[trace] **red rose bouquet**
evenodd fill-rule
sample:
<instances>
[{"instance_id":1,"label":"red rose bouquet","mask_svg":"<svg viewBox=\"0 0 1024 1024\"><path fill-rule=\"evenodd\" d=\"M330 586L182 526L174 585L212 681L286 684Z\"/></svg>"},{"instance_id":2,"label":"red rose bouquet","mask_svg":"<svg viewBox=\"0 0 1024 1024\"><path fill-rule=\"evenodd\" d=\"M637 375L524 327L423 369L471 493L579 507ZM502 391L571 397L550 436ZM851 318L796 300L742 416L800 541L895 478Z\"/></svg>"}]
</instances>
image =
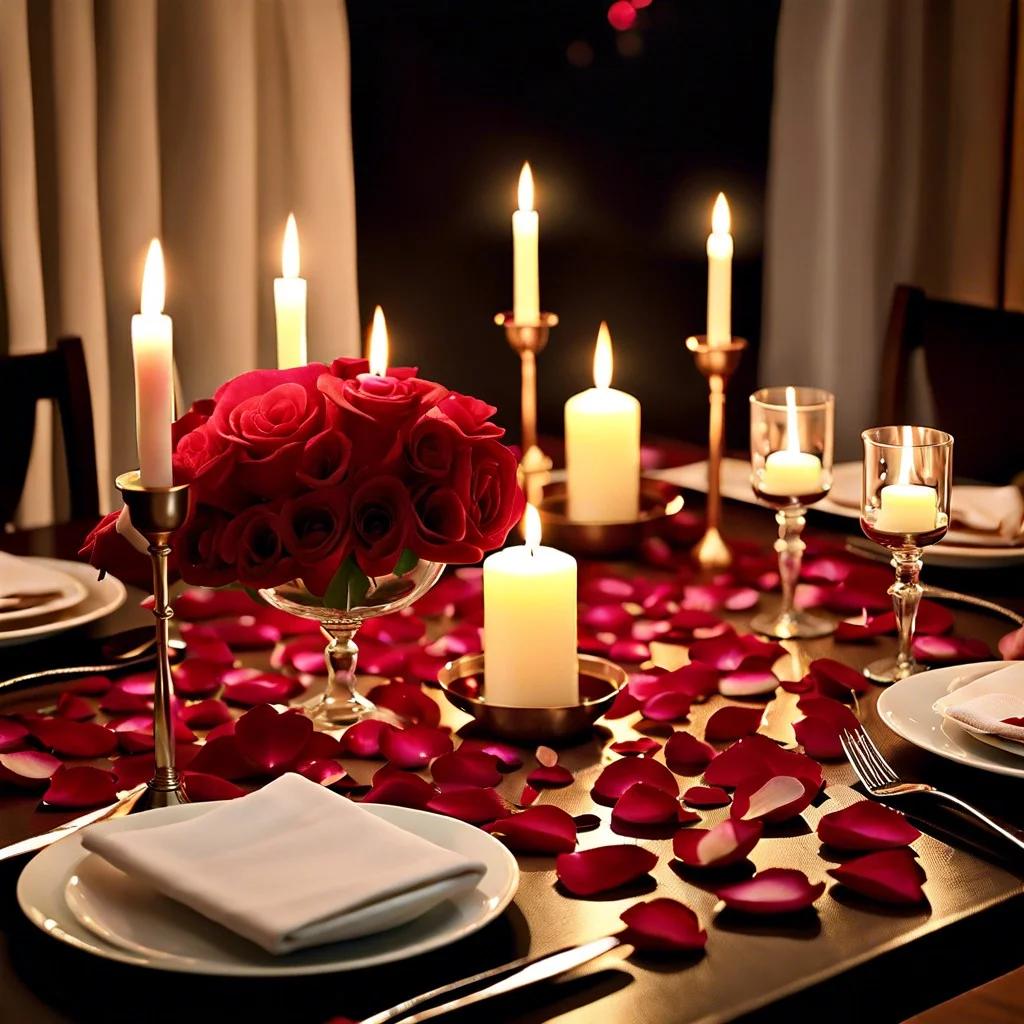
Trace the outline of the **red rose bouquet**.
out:
<instances>
[{"instance_id":1,"label":"red rose bouquet","mask_svg":"<svg viewBox=\"0 0 1024 1024\"><path fill-rule=\"evenodd\" d=\"M328 607L339 598L364 596L372 578L407 571L419 562L473 563L501 544L523 512L524 498L517 482L517 457L500 440L504 431L490 421L494 407L417 377L415 369L391 368L386 376L372 376L364 359L338 359L330 366L312 364L295 369L249 371L223 385L210 400L197 403L173 425L175 481L191 484L192 513L174 541L174 569L190 584L214 588L237 583L253 589L272 588L296 578ZM98 568L130 576L126 569L137 556L118 530L119 513L111 513L93 531L82 550Z\"/></svg>"}]
</instances>

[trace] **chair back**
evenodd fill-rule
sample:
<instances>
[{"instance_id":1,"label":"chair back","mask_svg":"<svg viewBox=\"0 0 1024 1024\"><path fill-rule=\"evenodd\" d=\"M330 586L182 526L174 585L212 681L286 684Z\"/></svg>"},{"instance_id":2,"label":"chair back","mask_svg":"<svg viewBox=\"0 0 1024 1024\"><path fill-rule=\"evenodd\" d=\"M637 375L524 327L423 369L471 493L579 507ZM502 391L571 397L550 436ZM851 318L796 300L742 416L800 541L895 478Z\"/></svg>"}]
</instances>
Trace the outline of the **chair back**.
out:
<instances>
[{"instance_id":1,"label":"chair back","mask_svg":"<svg viewBox=\"0 0 1024 1024\"><path fill-rule=\"evenodd\" d=\"M99 499L92 408L84 351L80 337L58 339L56 348L45 352L0 357L0 436L4 449L0 457L0 524L10 522L20 501L25 484L35 431L37 402L51 399L59 409L69 482L72 519L93 519L99 517Z\"/></svg>"},{"instance_id":2,"label":"chair back","mask_svg":"<svg viewBox=\"0 0 1024 1024\"><path fill-rule=\"evenodd\" d=\"M955 471L958 476L996 484L1009 483L1024 467L1024 314L928 298L921 288L900 284L895 289L883 355L880 388L880 423L890 424L906 423L910 356L915 349L923 349L925 369L935 411L935 425L955 437Z\"/></svg>"}]
</instances>

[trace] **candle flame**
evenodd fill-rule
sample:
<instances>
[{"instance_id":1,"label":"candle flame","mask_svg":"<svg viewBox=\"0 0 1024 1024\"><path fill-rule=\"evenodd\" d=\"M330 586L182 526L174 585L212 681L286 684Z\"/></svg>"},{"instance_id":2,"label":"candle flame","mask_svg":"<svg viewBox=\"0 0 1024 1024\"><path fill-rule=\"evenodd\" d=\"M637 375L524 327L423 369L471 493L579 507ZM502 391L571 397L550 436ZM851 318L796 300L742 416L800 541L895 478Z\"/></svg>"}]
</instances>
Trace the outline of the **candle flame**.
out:
<instances>
[{"instance_id":1,"label":"candle flame","mask_svg":"<svg viewBox=\"0 0 1024 1024\"><path fill-rule=\"evenodd\" d=\"M531 169L529 163L525 162L522 168L518 185L518 204L520 211L528 212L533 210L534 202L534 184Z\"/></svg>"},{"instance_id":2,"label":"candle flame","mask_svg":"<svg viewBox=\"0 0 1024 1024\"><path fill-rule=\"evenodd\" d=\"M296 221L293 213L290 213L287 220L282 249L282 269L283 277L289 279L295 279L299 277L300 269L300 263L299 244Z\"/></svg>"},{"instance_id":3,"label":"candle flame","mask_svg":"<svg viewBox=\"0 0 1024 1024\"><path fill-rule=\"evenodd\" d=\"M897 483L901 485L910 484L911 472L913 457L913 428L905 424L902 428L902 446L899 471Z\"/></svg>"},{"instance_id":4,"label":"candle flame","mask_svg":"<svg viewBox=\"0 0 1024 1024\"><path fill-rule=\"evenodd\" d=\"M375 307L368 348L368 357L370 373L377 376L384 376L387 370L389 355L389 344L386 323L382 308L379 304Z\"/></svg>"},{"instance_id":5,"label":"candle flame","mask_svg":"<svg viewBox=\"0 0 1024 1024\"><path fill-rule=\"evenodd\" d=\"M712 232L717 235L726 235L730 232L731 222L730 212L728 203L724 194L720 192L714 204L712 216Z\"/></svg>"},{"instance_id":6,"label":"candle flame","mask_svg":"<svg viewBox=\"0 0 1024 1024\"><path fill-rule=\"evenodd\" d=\"M165 300L165 283L164 264L161 245L159 239L154 238L151 242L145 264L142 285L140 312L144 315L157 315L163 312Z\"/></svg>"},{"instance_id":7,"label":"candle flame","mask_svg":"<svg viewBox=\"0 0 1024 1024\"><path fill-rule=\"evenodd\" d=\"M795 387L785 387L787 414L787 436L786 449L791 452L801 452L796 402Z\"/></svg>"},{"instance_id":8,"label":"candle flame","mask_svg":"<svg viewBox=\"0 0 1024 1024\"><path fill-rule=\"evenodd\" d=\"M610 387L613 370L613 355L610 334L606 322L601 322L594 355L593 372L595 386L599 389L606 389Z\"/></svg>"},{"instance_id":9,"label":"candle flame","mask_svg":"<svg viewBox=\"0 0 1024 1024\"><path fill-rule=\"evenodd\" d=\"M538 511L534 505L528 503L525 508L524 531L525 544L531 555L535 554L541 542L541 523Z\"/></svg>"}]
</instances>

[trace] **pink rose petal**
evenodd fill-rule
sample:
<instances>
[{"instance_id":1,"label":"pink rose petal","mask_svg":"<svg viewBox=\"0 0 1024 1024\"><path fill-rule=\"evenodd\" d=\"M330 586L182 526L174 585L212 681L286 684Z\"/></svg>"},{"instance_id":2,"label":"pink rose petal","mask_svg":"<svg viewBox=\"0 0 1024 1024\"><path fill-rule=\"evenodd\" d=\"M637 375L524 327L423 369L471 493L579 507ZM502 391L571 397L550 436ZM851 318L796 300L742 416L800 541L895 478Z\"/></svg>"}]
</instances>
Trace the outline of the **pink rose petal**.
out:
<instances>
[{"instance_id":1,"label":"pink rose petal","mask_svg":"<svg viewBox=\"0 0 1024 1024\"><path fill-rule=\"evenodd\" d=\"M111 725L120 748L129 754L145 752L153 750L155 745L154 724L152 715L139 715L123 719ZM175 742L192 743L197 738L184 722L177 718L173 724Z\"/></svg>"},{"instance_id":2,"label":"pink rose petal","mask_svg":"<svg viewBox=\"0 0 1024 1024\"><path fill-rule=\"evenodd\" d=\"M609 750L624 756L640 756L652 754L661 748L662 744L650 737L645 736L638 739L621 741L611 744Z\"/></svg>"},{"instance_id":3,"label":"pink rose petal","mask_svg":"<svg viewBox=\"0 0 1024 1024\"><path fill-rule=\"evenodd\" d=\"M144 712L151 709L153 697L133 692L125 688L123 682L111 687L105 695L100 699L99 706L101 710L117 714L127 713L134 714Z\"/></svg>"},{"instance_id":4,"label":"pink rose petal","mask_svg":"<svg viewBox=\"0 0 1024 1024\"><path fill-rule=\"evenodd\" d=\"M497 759L501 770L506 771L514 771L523 765L522 756L515 748L501 742L481 739L466 739L460 744L459 751L466 753L473 752L479 752L492 755Z\"/></svg>"},{"instance_id":5,"label":"pink rose petal","mask_svg":"<svg viewBox=\"0 0 1024 1024\"><path fill-rule=\"evenodd\" d=\"M454 746L449 735L441 730L423 725L414 725L402 730L393 730L382 732L380 736L380 751L395 767L403 769L424 769L432 759L451 752Z\"/></svg>"},{"instance_id":6,"label":"pink rose petal","mask_svg":"<svg viewBox=\"0 0 1024 1024\"><path fill-rule=\"evenodd\" d=\"M270 660L271 667L277 669L290 667L305 674L314 675L327 675L327 670L324 652L327 641L323 636L302 636L275 647Z\"/></svg>"},{"instance_id":7,"label":"pink rose petal","mask_svg":"<svg viewBox=\"0 0 1024 1024\"><path fill-rule=\"evenodd\" d=\"M195 756L190 765L192 770L231 780L236 780L254 777L262 774L262 770L242 753L237 736L232 734L218 737L205 743ZM119 768L115 763L115 771Z\"/></svg>"},{"instance_id":8,"label":"pink rose petal","mask_svg":"<svg viewBox=\"0 0 1024 1024\"><path fill-rule=\"evenodd\" d=\"M645 644L649 644L666 636L671 632L671 628L667 622L663 622L644 620L639 620L634 623L630 636L632 640Z\"/></svg>"},{"instance_id":9,"label":"pink rose petal","mask_svg":"<svg viewBox=\"0 0 1024 1024\"><path fill-rule=\"evenodd\" d=\"M628 928L622 938L638 949L657 952L695 951L705 948L708 934L702 929L697 915L688 907L673 899L663 897L635 904L619 915Z\"/></svg>"},{"instance_id":10,"label":"pink rose petal","mask_svg":"<svg viewBox=\"0 0 1024 1024\"><path fill-rule=\"evenodd\" d=\"M96 709L91 702L83 697L71 692L64 692L59 696L56 708L56 716L77 721L84 721L95 717Z\"/></svg>"},{"instance_id":11,"label":"pink rose petal","mask_svg":"<svg viewBox=\"0 0 1024 1024\"><path fill-rule=\"evenodd\" d=\"M426 629L424 621L419 617L412 614L399 613L367 619L361 627L360 636L369 638L386 645L416 642L424 636Z\"/></svg>"},{"instance_id":12,"label":"pink rose petal","mask_svg":"<svg viewBox=\"0 0 1024 1024\"><path fill-rule=\"evenodd\" d=\"M925 900L922 884L926 879L926 874L910 850L903 848L884 850L859 857L828 870L828 874L847 887L864 896L883 903L901 906L915 905Z\"/></svg>"},{"instance_id":13,"label":"pink rose petal","mask_svg":"<svg viewBox=\"0 0 1024 1024\"><path fill-rule=\"evenodd\" d=\"M90 675L79 679L70 686L70 691L79 694L87 696L100 696L106 693L113 685L110 679L105 676L99 675Z\"/></svg>"},{"instance_id":14,"label":"pink rose petal","mask_svg":"<svg viewBox=\"0 0 1024 1024\"><path fill-rule=\"evenodd\" d=\"M713 742L732 740L753 735L760 726L764 713L763 707L746 707L730 705L716 710L708 720L705 727L705 740Z\"/></svg>"},{"instance_id":15,"label":"pink rose petal","mask_svg":"<svg viewBox=\"0 0 1024 1024\"><path fill-rule=\"evenodd\" d=\"M664 681L669 675L666 670L658 667L654 667L646 670L629 673L628 692L640 702L647 700L666 689Z\"/></svg>"},{"instance_id":16,"label":"pink rose petal","mask_svg":"<svg viewBox=\"0 0 1024 1024\"><path fill-rule=\"evenodd\" d=\"M198 625L186 622L181 625L181 636L189 645L194 639L203 640L220 640L236 651L270 650L281 640L281 631L274 626L259 622L251 613L234 619L205 623Z\"/></svg>"},{"instance_id":17,"label":"pink rose petal","mask_svg":"<svg viewBox=\"0 0 1024 1024\"><path fill-rule=\"evenodd\" d=\"M637 845L614 845L594 848L579 852L559 854L556 861L556 875L564 887L577 896L589 896L620 887L650 872L656 866L658 858L653 852Z\"/></svg>"},{"instance_id":18,"label":"pink rose petal","mask_svg":"<svg viewBox=\"0 0 1024 1024\"><path fill-rule=\"evenodd\" d=\"M683 802L691 807L710 808L725 806L730 803L730 796L723 788L716 787L692 786L683 795Z\"/></svg>"},{"instance_id":19,"label":"pink rose petal","mask_svg":"<svg viewBox=\"0 0 1024 1024\"><path fill-rule=\"evenodd\" d=\"M336 761L318 758L306 758L298 760L289 766L287 770L325 787L335 786L348 778L345 771Z\"/></svg>"},{"instance_id":20,"label":"pink rose petal","mask_svg":"<svg viewBox=\"0 0 1024 1024\"><path fill-rule=\"evenodd\" d=\"M758 872L753 878L728 885L718 889L717 895L730 908L741 912L760 915L777 914L793 912L810 907L824 892L825 882L811 884L804 872L793 869L771 868Z\"/></svg>"},{"instance_id":21,"label":"pink rose petal","mask_svg":"<svg viewBox=\"0 0 1024 1024\"><path fill-rule=\"evenodd\" d=\"M526 778L526 783L535 789L564 787L572 784L574 777L572 772L564 766L559 765L547 766L541 765L530 772Z\"/></svg>"},{"instance_id":22,"label":"pink rose petal","mask_svg":"<svg viewBox=\"0 0 1024 1024\"><path fill-rule=\"evenodd\" d=\"M720 672L712 666L696 661L661 676L661 684L663 688L677 690L690 696L695 699L705 698L718 692Z\"/></svg>"},{"instance_id":23,"label":"pink rose petal","mask_svg":"<svg viewBox=\"0 0 1024 1024\"><path fill-rule=\"evenodd\" d=\"M619 636L626 637L630 636L634 621L634 617L620 604L603 604L593 606L579 616L580 625L595 632L611 632Z\"/></svg>"},{"instance_id":24,"label":"pink rose petal","mask_svg":"<svg viewBox=\"0 0 1024 1024\"><path fill-rule=\"evenodd\" d=\"M581 581L579 592L580 601L587 604L596 605L608 603L618 603L633 600L635 593L634 585L628 581L612 575L606 575L587 580Z\"/></svg>"},{"instance_id":25,"label":"pink rose petal","mask_svg":"<svg viewBox=\"0 0 1024 1024\"><path fill-rule=\"evenodd\" d=\"M863 851L874 851L908 846L919 838L921 834L902 814L884 805L871 800L862 800L847 807L822 816L817 827L818 838L825 844L838 850Z\"/></svg>"},{"instance_id":26,"label":"pink rose petal","mask_svg":"<svg viewBox=\"0 0 1024 1024\"><path fill-rule=\"evenodd\" d=\"M778 643L765 641L749 635L739 635L733 631L703 640L698 640L691 644L689 650L691 661L702 662L724 672L733 672L743 665L749 669L757 667L770 668L784 651ZM749 663L748 659L758 659Z\"/></svg>"},{"instance_id":27,"label":"pink rose petal","mask_svg":"<svg viewBox=\"0 0 1024 1024\"><path fill-rule=\"evenodd\" d=\"M403 674L406 670L409 658L409 651L404 649L386 646L372 641L360 639L359 650L358 669L361 674L374 676L391 677Z\"/></svg>"},{"instance_id":28,"label":"pink rose petal","mask_svg":"<svg viewBox=\"0 0 1024 1024\"><path fill-rule=\"evenodd\" d=\"M59 759L50 754L32 750L26 750L0 754L0 780L24 788L41 788L62 765Z\"/></svg>"},{"instance_id":29,"label":"pink rose petal","mask_svg":"<svg viewBox=\"0 0 1024 1024\"><path fill-rule=\"evenodd\" d=\"M227 722L231 720L231 711L223 701L216 699L206 699L186 706L181 710L180 715L182 721L192 729L210 729Z\"/></svg>"},{"instance_id":30,"label":"pink rose petal","mask_svg":"<svg viewBox=\"0 0 1024 1024\"><path fill-rule=\"evenodd\" d=\"M382 733L393 730L393 726L383 721L374 719L366 719L350 726L342 735L340 740L343 756L372 759L383 757L380 750L380 741Z\"/></svg>"},{"instance_id":31,"label":"pink rose petal","mask_svg":"<svg viewBox=\"0 0 1024 1024\"><path fill-rule=\"evenodd\" d=\"M0 753L15 751L23 748L25 739L30 735L24 725L12 718L0 716Z\"/></svg>"},{"instance_id":32,"label":"pink rose petal","mask_svg":"<svg viewBox=\"0 0 1024 1024\"><path fill-rule=\"evenodd\" d=\"M686 693L676 690L667 690L656 694L642 704L642 710L644 717L653 721L663 722L670 721L680 721L687 718L693 699Z\"/></svg>"},{"instance_id":33,"label":"pink rose petal","mask_svg":"<svg viewBox=\"0 0 1024 1024\"><path fill-rule=\"evenodd\" d=\"M678 795L679 790L676 778L666 766L649 758L624 758L613 762L605 767L596 781L592 791L594 796L610 803L616 801L634 784L643 783L662 790L674 798Z\"/></svg>"},{"instance_id":34,"label":"pink rose petal","mask_svg":"<svg viewBox=\"0 0 1024 1024\"><path fill-rule=\"evenodd\" d=\"M779 685L779 679L768 669L752 670L744 670L740 669L725 676L719 681L719 691L723 696L737 698L761 696L773 694Z\"/></svg>"},{"instance_id":35,"label":"pink rose petal","mask_svg":"<svg viewBox=\"0 0 1024 1024\"><path fill-rule=\"evenodd\" d=\"M172 669L174 691L178 696L190 699L212 696L220 686L227 667L215 660L190 657Z\"/></svg>"},{"instance_id":36,"label":"pink rose petal","mask_svg":"<svg viewBox=\"0 0 1024 1024\"><path fill-rule=\"evenodd\" d=\"M715 628L723 624L723 620L711 611L691 608L683 608L674 614L670 620L670 624L673 630L685 634L693 634L696 630Z\"/></svg>"},{"instance_id":37,"label":"pink rose petal","mask_svg":"<svg viewBox=\"0 0 1024 1024\"><path fill-rule=\"evenodd\" d=\"M570 814L561 808L551 805L543 805L535 807L528 807L523 811L482 826L484 830L499 838L514 852L526 854L544 854L549 855L572 852L576 845L576 823Z\"/></svg>"},{"instance_id":38,"label":"pink rose petal","mask_svg":"<svg viewBox=\"0 0 1024 1024\"><path fill-rule=\"evenodd\" d=\"M791 775L795 777L808 779L820 787L822 783L821 766L810 758L795 752L782 750L775 742L761 735L753 735L738 740L723 752L705 769L704 776L706 784L734 788L748 778L769 774Z\"/></svg>"},{"instance_id":39,"label":"pink rose petal","mask_svg":"<svg viewBox=\"0 0 1024 1024\"><path fill-rule=\"evenodd\" d=\"M858 565L836 586L828 593L825 606L831 610L842 613L855 613L865 609L872 612L885 611L891 607L891 599L887 591L893 580L892 570L881 567Z\"/></svg>"},{"instance_id":40,"label":"pink rose petal","mask_svg":"<svg viewBox=\"0 0 1024 1024\"><path fill-rule=\"evenodd\" d=\"M82 766L69 768L62 766L53 773L42 800L49 806L63 808L85 808L113 802L116 798L117 786L117 779L113 772L89 766Z\"/></svg>"},{"instance_id":41,"label":"pink rose petal","mask_svg":"<svg viewBox=\"0 0 1024 1024\"><path fill-rule=\"evenodd\" d=\"M217 662L227 668L235 664L235 656L226 643L222 639L197 637L193 636L188 645L188 657L193 658L201 658L207 661Z\"/></svg>"},{"instance_id":42,"label":"pink rose petal","mask_svg":"<svg viewBox=\"0 0 1024 1024\"><path fill-rule=\"evenodd\" d=\"M213 775L189 771L185 771L183 775L184 786L190 802L197 803L235 799L246 794L245 790L231 782Z\"/></svg>"},{"instance_id":43,"label":"pink rose petal","mask_svg":"<svg viewBox=\"0 0 1024 1024\"><path fill-rule=\"evenodd\" d=\"M254 668L243 668L227 671L223 677L224 686L222 697L226 701L245 706L252 706L268 703L285 703L302 692L302 684L292 677L274 673L264 672Z\"/></svg>"},{"instance_id":44,"label":"pink rose petal","mask_svg":"<svg viewBox=\"0 0 1024 1024\"><path fill-rule=\"evenodd\" d=\"M811 780L782 775L772 775L743 781L737 786L730 811L732 817L746 821L756 820L773 824L784 822L798 815L812 802L820 787Z\"/></svg>"},{"instance_id":45,"label":"pink rose petal","mask_svg":"<svg viewBox=\"0 0 1024 1024\"><path fill-rule=\"evenodd\" d=\"M801 579L813 582L839 583L845 580L858 564L851 559L838 556L825 556L810 560L803 565L800 574Z\"/></svg>"},{"instance_id":46,"label":"pink rose petal","mask_svg":"<svg viewBox=\"0 0 1024 1024\"><path fill-rule=\"evenodd\" d=\"M482 824L494 821L507 816L509 808L495 790L472 787L440 793L433 797L427 805L428 810L461 820L471 824Z\"/></svg>"},{"instance_id":47,"label":"pink rose petal","mask_svg":"<svg viewBox=\"0 0 1024 1024\"><path fill-rule=\"evenodd\" d=\"M394 682L373 687L367 695L368 699L376 705L391 711L411 724L420 724L432 727L439 726L441 717L440 708L436 701L422 690L419 684Z\"/></svg>"},{"instance_id":48,"label":"pink rose petal","mask_svg":"<svg viewBox=\"0 0 1024 1024\"><path fill-rule=\"evenodd\" d=\"M615 720L627 717L640 710L642 704L625 688L619 691L608 710L602 717L608 720Z\"/></svg>"},{"instance_id":49,"label":"pink rose petal","mask_svg":"<svg viewBox=\"0 0 1024 1024\"><path fill-rule=\"evenodd\" d=\"M1004 660L1013 660L1024 659L1024 625L1018 629L1004 635L998 642L998 650Z\"/></svg>"},{"instance_id":50,"label":"pink rose petal","mask_svg":"<svg viewBox=\"0 0 1024 1024\"><path fill-rule=\"evenodd\" d=\"M636 783L628 788L616 802L612 810L612 821L638 825L651 825L680 821L680 813L691 814L681 808L678 800L663 790L643 783ZM690 820L696 819L694 814Z\"/></svg>"},{"instance_id":51,"label":"pink rose petal","mask_svg":"<svg viewBox=\"0 0 1024 1024\"><path fill-rule=\"evenodd\" d=\"M676 730L668 740L665 746L665 761L670 770L678 775L691 776L701 774L717 754L713 748L685 731Z\"/></svg>"},{"instance_id":52,"label":"pink rose petal","mask_svg":"<svg viewBox=\"0 0 1024 1024\"><path fill-rule=\"evenodd\" d=\"M229 616L238 616L254 614L258 606L245 590L226 588L222 589L188 588L177 597L174 603L175 617L186 622L194 622Z\"/></svg>"},{"instance_id":53,"label":"pink rose petal","mask_svg":"<svg viewBox=\"0 0 1024 1024\"><path fill-rule=\"evenodd\" d=\"M915 633L919 636L932 635L936 636L951 632L954 626L954 618L952 612L945 606L929 600L922 600L919 605L915 626ZM895 615L893 618L895 628Z\"/></svg>"},{"instance_id":54,"label":"pink rose petal","mask_svg":"<svg viewBox=\"0 0 1024 1024\"><path fill-rule=\"evenodd\" d=\"M493 755L481 752L464 751L461 747L452 753L440 756L430 764L430 770L435 782L441 785L450 784L458 784L488 788L496 786L502 781L498 759Z\"/></svg>"},{"instance_id":55,"label":"pink rose petal","mask_svg":"<svg viewBox=\"0 0 1024 1024\"><path fill-rule=\"evenodd\" d=\"M536 748L535 752L535 756L539 764L548 768L553 767L558 764L559 758L557 753L553 748L542 745Z\"/></svg>"},{"instance_id":56,"label":"pink rose petal","mask_svg":"<svg viewBox=\"0 0 1024 1024\"><path fill-rule=\"evenodd\" d=\"M319 620L292 614L269 606L257 605L250 613L257 623L273 627L279 631L282 637L309 635L321 636L321 629Z\"/></svg>"},{"instance_id":57,"label":"pink rose petal","mask_svg":"<svg viewBox=\"0 0 1024 1024\"><path fill-rule=\"evenodd\" d=\"M577 648L580 653L589 654L601 657L607 657L614 641L614 634L608 633L597 635L588 634L581 630L578 635L577 642Z\"/></svg>"},{"instance_id":58,"label":"pink rose petal","mask_svg":"<svg viewBox=\"0 0 1024 1024\"><path fill-rule=\"evenodd\" d=\"M295 711L279 712L268 703L251 708L237 720L234 734L239 752L264 772L273 773L296 758L314 731L312 720Z\"/></svg>"},{"instance_id":59,"label":"pink rose petal","mask_svg":"<svg viewBox=\"0 0 1024 1024\"><path fill-rule=\"evenodd\" d=\"M631 640L617 640L611 647L608 656L610 660L618 662L638 663L650 660L650 650L647 644Z\"/></svg>"},{"instance_id":60,"label":"pink rose petal","mask_svg":"<svg viewBox=\"0 0 1024 1024\"><path fill-rule=\"evenodd\" d=\"M860 671L833 659L821 658L810 662L809 673L814 680L820 693L825 696L844 701L850 701L853 695L868 692L871 687L870 681Z\"/></svg>"},{"instance_id":61,"label":"pink rose petal","mask_svg":"<svg viewBox=\"0 0 1024 1024\"><path fill-rule=\"evenodd\" d=\"M432 799L437 795L437 789L417 775L402 773L385 777L375 782L370 790L362 799L361 803L381 803L424 810Z\"/></svg>"},{"instance_id":62,"label":"pink rose petal","mask_svg":"<svg viewBox=\"0 0 1024 1024\"><path fill-rule=\"evenodd\" d=\"M61 755L84 757L101 757L113 752L117 745L116 737L111 730L94 723L32 717L24 721L25 726L42 745Z\"/></svg>"},{"instance_id":63,"label":"pink rose petal","mask_svg":"<svg viewBox=\"0 0 1024 1024\"><path fill-rule=\"evenodd\" d=\"M432 657L439 657L447 659L454 659L468 654L479 653L482 649L481 632L478 627L466 625L459 625L424 648L425 652Z\"/></svg>"},{"instance_id":64,"label":"pink rose petal","mask_svg":"<svg viewBox=\"0 0 1024 1024\"><path fill-rule=\"evenodd\" d=\"M986 642L976 639L963 639L955 637L933 636L918 636L914 638L913 653L915 658L924 664L940 664L987 660L991 657L991 652Z\"/></svg>"},{"instance_id":65,"label":"pink rose petal","mask_svg":"<svg viewBox=\"0 0 1024 1024\"><path fill-rule=\"evenodd\" d=\"M411 676L425 682L437 682L438 674L448 662L448 658L440 657L433 657L422 651L415 651L407 657L406 671Z\"/></svg>"}]
</instances>

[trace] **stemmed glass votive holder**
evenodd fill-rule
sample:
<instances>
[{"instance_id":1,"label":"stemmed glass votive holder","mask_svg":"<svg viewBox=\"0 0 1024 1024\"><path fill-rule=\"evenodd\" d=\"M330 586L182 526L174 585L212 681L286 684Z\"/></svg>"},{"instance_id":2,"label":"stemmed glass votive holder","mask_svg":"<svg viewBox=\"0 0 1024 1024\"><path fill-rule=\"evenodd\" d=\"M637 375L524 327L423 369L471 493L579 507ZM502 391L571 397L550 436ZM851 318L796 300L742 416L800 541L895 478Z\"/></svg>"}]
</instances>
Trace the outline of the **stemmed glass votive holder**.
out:
<instances>
[{"instance_id":1,"label":"stemmed glass votive holder","mask_svg":"<svg viewBox=\"0 0 1024 1024\"><path fill-rule=\"evenodd\" d=\"M907 426L887 426L869 429L862 434L864 449L861 529L869 539L891 550L896 579L888 592L892 596L899 637L898 655L870 663L863 672L875 682L891 683L924 670L913 657L914 629L923 588L919 582L922 548L937 543L947 532L952 484L953 436L935 428Z\"/></svg>"},{"instance_id":2,"label":"stemmed glass votive holder","mask_svg":"<svg viewBox=\"0 0 1024 1024\"><path fill-rule=\"evenodd\" d=\"M778 554L782 601L778 611L761 613L752 619L750 627L759 633L781 639L817 638L835 632L835 622L795 608L795 593L800 573L805 544L801 536L805 523L805 508L823 498L831 489L833 472L834 396L823 389L802 387L770 387L761 389L750 396L751 486L758 499L775 510L780 536L773 546Z\"/></svg>"}]
</instances>

